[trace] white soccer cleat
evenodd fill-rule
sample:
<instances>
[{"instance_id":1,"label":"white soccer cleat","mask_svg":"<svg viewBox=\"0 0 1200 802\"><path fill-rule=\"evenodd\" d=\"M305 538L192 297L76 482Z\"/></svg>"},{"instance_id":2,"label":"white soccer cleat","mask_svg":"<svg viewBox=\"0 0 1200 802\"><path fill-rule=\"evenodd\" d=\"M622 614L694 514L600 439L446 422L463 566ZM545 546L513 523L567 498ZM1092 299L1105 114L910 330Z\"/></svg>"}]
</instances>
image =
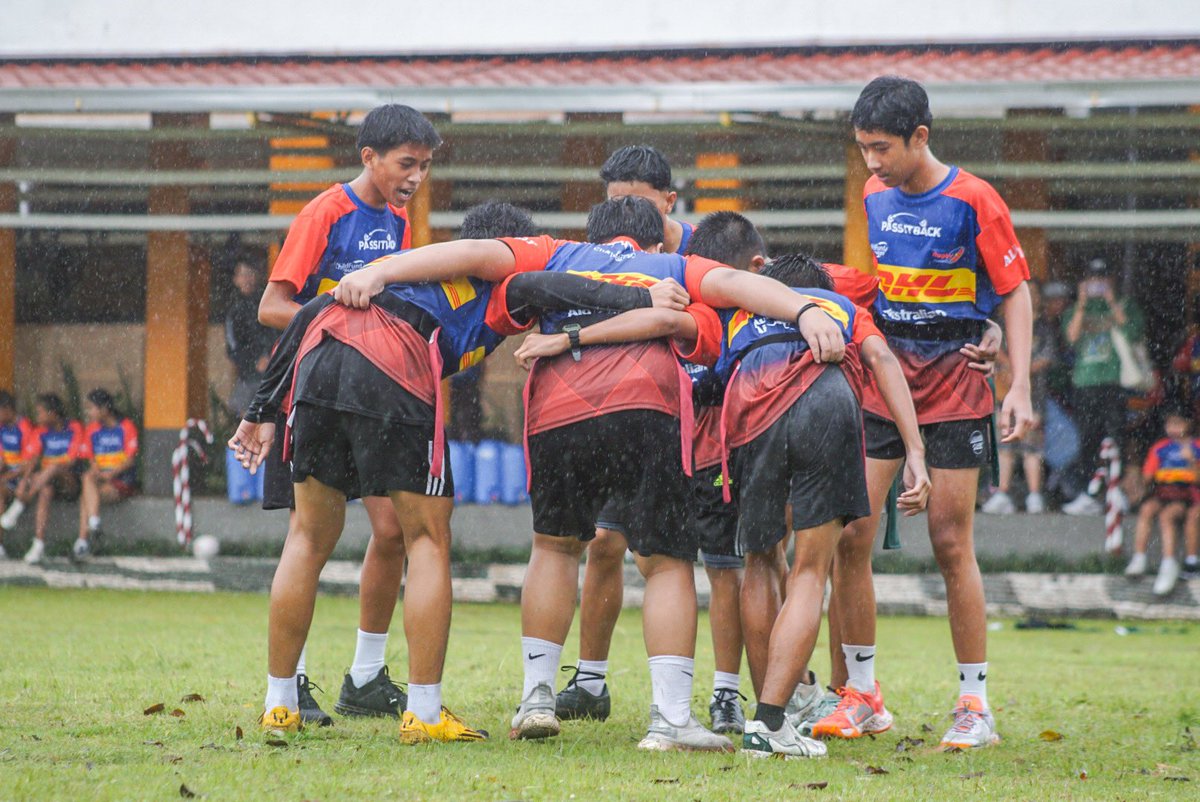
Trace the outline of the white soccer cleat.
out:
<instances>
[{"instance_id":1,"label":"white soccer cleat","mask_svg":"<svg viewBox=\"0 0 1200 802\"><path fill-rule=\"evenodd\" d=\"M509 735L510 739L541 739L559 735L561 728L560 722L555 713L555 695L552 686L548 683L538 683L522 701L513 719Z\"/></svg>"},{"instance_id":2,"label":"white soccer cleat","mask_svg":"<svg viewBox=\"0 0 1200 802\"><path fill-rule=\"evenodd\" d=\"M1062 507L1062 511L1068 515L1079 516L1086 516L1099 515L1103 513L1103 507L1093 498L1085 493L1081 493L1073 500Z\"/></svg>"},{"instance_id":3,"label":"white soccer cleat","mask_svg":"<svg viewBox=\"0 0 1200 802\"><path fill-rule=\"evenodd\" d=\"M1165 596L1170 594L1174 589L1179 577L1180 571L1179 561L1172 557L1166 557L1161 562L1157 576L1153 586L1153 593L1158 596Z\"/></svg>"},{"instance_id":4,"label":"white soccer cleat","mask_svg":"<svg viewBox=\"0 0 1200 802\"><path fill-rule=\"evenodd\" d=\"M1025 503L1025 510L1027 514L1041 514L1045 512L1046 508L1044 497L1041 493L1030 493L1026 496Z\"/></svg>"},{"instance_id":5,"label":"white soccer cleat","mask_svg":"<svg viewBox=\"0 0 1200 802\"><path fill-rule=\"evenodd\" d=\"M1002 491L997 491L981 506L981 512L993 515L1010 515L1016 513L1016 507L1010 496L1006 493Z\"/></svg>"},{"instance_id":6,"label":"white soccer cleat","mask_svg":"<svg viewBox=\"0 0 1200 802\"><path fill-rule=\"evenodd\" d=\"M35 539L28 550L24 557L24 563L31 565L39 564L44 559L45 545L43 540L39 539Z\"/></svg>"},{"instance_id":7,"label":"white soccer cleat","mask_svg":"<svg viewBox=\"0 0 1200 802\"><path fill-rule=\"evenodd\" d=\"M13 499L9 507L0 517L0 528L7 530L11 530L15 528L19 519L26 506L18 499Z\"/></svg>"},{"instance_id":8,"label":"white soccer cleat","mask_svg":"<svg viewBox=\"0 0 1200 802\"><path fill-rule=\"evenodd\" d=\"M72 550L72 558L76 561L85 561L90 559L92 555L90 541L80 538L75 541Z\"/></svg>"},{"instance_id":9,"label":"white soccer cleat","mask_svg":"<svg viewBox=\"0 0 1200 802\"><path fill-rule=\"evenodd\" d=\"M941 748L945 750L952 749L964 750L989 746L999 742L1000 738L996 731L995 719L989 711L984 709L980 699L972 695L965 695L959 698L958 705L953 712L954 723L941 740Z\"/></svg>"},{"instance_id":10,"label":"white soccer cleat","mask_svg":"<svg viewBox=\"0 0 1200 802\"><path fill-rule=\"evenodd\" d=\"M786 717L779 731L770 731L764 722L756 720L748 721L743 735L742 752L752 757L789 759L796 758L817 758L827 756L827 747L823 742L800 735Z\"/></svg>"},{"instance_id":11,"label":"white soccer cleat","mask_svg":"<svg viewBox=\"0 0 1200 802\"><path fill-rule=\"evenodd\" d=\"M804 722L814 718L826 695L826 691L820 684L815 674L810 671L811 684L799 683L785 706L785 714L789 722L798 730Z\"/></svg>"},{"instance_id":12,"label":"white soccer cleat","mask_svg":"<svg viewBox=\"0 0 1200 802\"><path fill-rule=\"evenodd\" d=\"M651 723L647 734L638 744L639 749L654 751L701 751L734 752L734 746L727 737L714 733L703 726L694 715L689 712L688 720L681 725L673 724L662 715L656 705L650 705Z\"/></svg>"},{"instance_id":13,"label":"white soccer cleat","mask_svg":"<svg viewBox=\"0 0 1200 802\"><path fill-rule=\"evenodd\" d=\"M1137 577L1145 574L1147 567L1147 559L1145 553L1134 553L1129 563L1124 571L1125 576L1130 577Z\"/></svg>"}]
</instances>

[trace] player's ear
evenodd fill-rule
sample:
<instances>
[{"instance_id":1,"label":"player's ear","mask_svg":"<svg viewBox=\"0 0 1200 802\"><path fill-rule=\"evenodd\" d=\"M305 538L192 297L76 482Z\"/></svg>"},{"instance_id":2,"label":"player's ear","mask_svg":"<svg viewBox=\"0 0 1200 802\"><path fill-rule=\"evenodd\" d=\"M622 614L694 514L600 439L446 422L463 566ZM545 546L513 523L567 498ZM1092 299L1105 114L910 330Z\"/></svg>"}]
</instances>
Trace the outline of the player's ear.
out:
<instances>
[{"instance_id":1,"label":"player's ear","mask_svg":"<svg viewBox=\"0 0 1200 802\"><path fill-rule=\"evenodd\" d=\"M910 139L910 146L913 147L923 148L928 146L930 130L926 125L919 125L914 131Z\"/></svg>"},{"instance_id":2,"label":"player's ear","mask_svg":"<svg viewBox=\"0 0 1200 802\"><path fill-rule=\"evenodd\" d=\"M361 162L364 167L371 167L378 158L378 155L372 147L366 146L361 149L360 154Z\"/></svg>"},{"instance_id":3,"label":"player's ear","mask_svg":"<svg viewBox=\"0 0 1200 802\"><path fill-rule=\"evenodd\" d=\"M760 273L766 263L766 257L760 253L751 258L748 269L752 273Z\"/></svg>"},{"instance_id":4,"label":"player's ear","mask_svg":"<svg viewBox=\"0 0 1200 802\"><path fill-rule=\"evenodd\" d=\"M645 249L645 253L662 253L663 249L663 243L659 242Z\"/></svg>"},{"instance_id":5,"label":"player's ear","mask_svg":"<svg viewBox=\"0 0 1200 802\"><path fill-rule=\"evenodd\" d=\"M678 193L674 191L664 193L665 211L666 214L670 214L673 210L677 200Z\"/></svg>"}]
</instances>

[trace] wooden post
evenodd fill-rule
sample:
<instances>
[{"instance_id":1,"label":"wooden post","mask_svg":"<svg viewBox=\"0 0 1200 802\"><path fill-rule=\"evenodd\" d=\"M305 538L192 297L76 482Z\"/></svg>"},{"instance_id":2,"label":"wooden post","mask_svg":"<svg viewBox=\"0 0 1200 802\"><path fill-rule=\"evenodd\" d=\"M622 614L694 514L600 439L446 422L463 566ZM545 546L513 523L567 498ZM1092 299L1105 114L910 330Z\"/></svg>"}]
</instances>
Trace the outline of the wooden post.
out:
<instances>
[{"instance_id":1,"label":"wooden post","mask_svg":"<svg viewBox=\"0 0 1200 802\"><path fill-rule=\"evenodd\" d=\"M845 219L842 263L868 273L874 274L875 267L870 248L870 236L863 198L863 191L870 173L856 143L851 142L846 145L845 154L846 176L845 180L844 209Z\"/></svg>"},{"instance_id":2,"label":"wooden post","mask_svg":"<svg viewBox=\"0 0 1200 802\"><path fill-rule=\"evenodd\" d=\"M1050 160L1047 131L1043 130L1010 130L1004 132L1002 152L1005 162L1044 162ZM1002 194L1010 209L1031 210L1044 210L1050 207L1048 186L1046 180L1039 178L1025 179L1009 179L1004 182ZM1032 278L1044 282L1049 278L1048 261L1048 243L1045 228L1022 228L1017 230L1018 237L1030 268ZM1044 117L1059 114L1039 109L1022 110L1017 109L1009 111L1010 117Z\"/></svg>"}]
</instances>

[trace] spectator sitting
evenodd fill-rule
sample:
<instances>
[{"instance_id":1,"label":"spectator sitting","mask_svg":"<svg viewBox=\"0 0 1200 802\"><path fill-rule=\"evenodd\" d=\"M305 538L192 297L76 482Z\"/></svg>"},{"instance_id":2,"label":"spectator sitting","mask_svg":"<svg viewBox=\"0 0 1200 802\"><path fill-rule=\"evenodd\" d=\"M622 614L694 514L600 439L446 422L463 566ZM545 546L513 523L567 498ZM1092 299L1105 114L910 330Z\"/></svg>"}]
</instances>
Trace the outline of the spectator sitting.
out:
<instances>
[{"instance_id":1,"label":"spectator sitting","mask_svg":"<svg viewBox=\"0 0 1200 802\"><path fill-rule=\"evenodd\" d=\"M1078 284L1077 300L1065 323L1066 340L1073 346L1075 361L1072 375L1073 399L1080 436L1080 453L1076 464L1081 486L1085 485L1097 460L1100 446L1105 437L1119 439L1125 421L1126 394L1120 383L1121 362L1112 338L1117 329L1132 343L1142 340L1143 317L1136 304L1127 299L1117 299L1113 280L1104 259L1094 259L1089 264L1086 278ZM1063 507L1064 512L1075 515L1099 515L1102 511L1100 503L1081 491L1075 499Z\"/></svg>"},{"instance_id":2,"label":"spectator sitting","mask_svg":"<svg viewBox=\"0 0 1200 802\"><path fill-rule=\"evenodd\" d=\"M15 496L18 485L23 473L26 460L24 454L30 441L32 429L28 421L17 414L15 400L11 393L0 389L0 508L4 507ZM6 556L2 543L0 543L0 560Z\"/></svg>"},{"instance_id":3,"label":"spectator sitting","mask_svg":"<svg viewBox=\"0 0 1200 802\"><path fill-rule=\"evenodd\" d=\"M117 502L133 495L137 489L136 456L138 449L138 437L136 428L130 420L120 415L110 394L105 389L95 389L86 396L85 413L89 422L84 433L79 457L88 463L82 477L79 534L73 549L75 559L86 559L93 554L101 531L100 506Z\"/></svg>"},{"instance_id":4,"label":"spectator sitting","mask_svg":"<svg viewBox=\"0 0 1200 802\"><path fill-rule=\"evenodd\" d=\"M240 259L233 270L232 283L237 290L226 314L225 325L226 352L235 369L236 377L234 389L229 398L229 407L239 416L244 413L260 382L271 352L276 333L258 322L258 308L263 282L262 272L247 259Z\"/></svg>"},{"instance_id":5,"label":"spectator sitting","mask_svg":"<svg viewBox=\"0 0 1200 802\"><path fill-rule=\"evenodd\" d=\"M82 428L78 422L67 418L63 402L56 394L38 395L35 408L37 427L33 429L26 452L27 459L15 499L0 519L0 529L9 530L14 528L27 504L36 498L35 523L35 538L24 558L26 563L33 564L40 562L44 557L46 528L52 499L56 496L71 500L78 496L80 485L76 467L83 436Z\"/></svg>"},{"instance_id":6,"label":"spectator sitting","mask_svg":"<svg viewBox=\"0 0 1200 802\"><path fill-rule=\"evenodd\" d=\"M1190 420L1177 410L1167 414L1164 426L1166 436L1150 448L1143 466L1143 476L1151 485L1139 511L1132 558L1125 571L1126 576L1135 577L1145 573L1147 566L1146 551L1156 516L1159 524L1162 541L1162 557L1153 592L1163 597L1172 591L1179 576L1180 568L1176 555L1179 524L1190 507L1200 505L1200 491L1197 487L1197 456L1200 451L1200 442L1190 436Z\"/></svg>"}]
</instances>

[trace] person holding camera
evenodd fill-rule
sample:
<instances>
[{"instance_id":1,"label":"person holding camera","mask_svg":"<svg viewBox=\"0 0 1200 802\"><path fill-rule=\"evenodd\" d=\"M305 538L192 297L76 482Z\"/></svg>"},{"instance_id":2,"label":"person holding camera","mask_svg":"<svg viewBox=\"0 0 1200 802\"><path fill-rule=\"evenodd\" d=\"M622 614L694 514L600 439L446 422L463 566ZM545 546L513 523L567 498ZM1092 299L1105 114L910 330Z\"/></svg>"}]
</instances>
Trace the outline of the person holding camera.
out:
<instances>
[{"instance_id":1,"label":"person holding camera","mask_svg":"<svg viewBox=\"0 0 1200 802\"><path fill-rule=\"evenodd\" d=\"M1079 284L1076 303L1065 317L1064 332L1075 357L1072 375L1072 398L1080 435L1080 449L1077 470L1081 485L1085 487L1098 456L1100 445L1105 437L1120 438L1126 406L1126 394L1121 383L1121 356L1118 351L1119 345L1140 342L1143 335L1143 318L1140 310L1131 299L1117 298L1113 280L1106 261L1097 257L1088 264L1085 277ZM1075 499L1063 506L1063 512L1074 515L1097 515L1103 512L1100 502L1082 491Z\"/></svg>"}]
</instances>

